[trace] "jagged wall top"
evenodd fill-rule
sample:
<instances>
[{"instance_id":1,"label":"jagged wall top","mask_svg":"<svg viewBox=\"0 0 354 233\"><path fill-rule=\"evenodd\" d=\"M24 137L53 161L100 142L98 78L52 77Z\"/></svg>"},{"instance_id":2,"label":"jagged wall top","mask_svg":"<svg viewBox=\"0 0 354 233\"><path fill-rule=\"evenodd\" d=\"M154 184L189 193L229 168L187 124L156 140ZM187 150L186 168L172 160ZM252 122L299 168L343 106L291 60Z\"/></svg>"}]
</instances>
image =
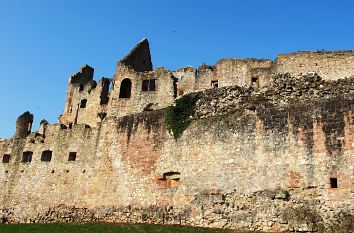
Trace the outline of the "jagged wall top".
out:
<instances>
[{"instance_id":1,"label":"jagged wall top","mask_svg":"<svg viewBox=\"0 0 354 233\"><path fill-rule=\"evenodd\" d=\"M79 83L84 84L92 80L93 78L94 73L94 69L88 65L86 64L81 67L80 71L74 74L70 77L70 82L73 83Z\"/></svg>"},{"instance_id":2,"label":"jagged wall top","mask_svg":"<svg viewBox=\"0 0 354 233\"><path fill-rule=\"evenodd\" d=\"M149 43L147 39L145 38L139 42L130 52L129 54L122 59L119 63L129 67L138 72L151 71L153 70L150 51L149 47Z\"/></svg>"}]
</instances>

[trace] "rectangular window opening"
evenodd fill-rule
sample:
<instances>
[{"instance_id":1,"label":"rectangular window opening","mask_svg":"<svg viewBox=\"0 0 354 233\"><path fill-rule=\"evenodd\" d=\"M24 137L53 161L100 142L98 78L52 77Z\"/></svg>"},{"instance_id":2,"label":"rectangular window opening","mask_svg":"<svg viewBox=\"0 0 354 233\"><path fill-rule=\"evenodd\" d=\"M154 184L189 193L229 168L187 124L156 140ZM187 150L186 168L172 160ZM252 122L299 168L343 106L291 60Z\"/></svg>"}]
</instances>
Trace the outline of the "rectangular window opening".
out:
<instances>
[{"instance_id":1,"label":"rectangular window opening","mask_svg":"<svg viewBox=\"0 0 354 233\"><path fill-rule=\"evenodd\" d=\"M9 163L10 161L10 154L4 154L3 156L2 163Z\"/></svg>"},{"instance_id":2,"label":"rectangular window opening","mask_svg":"<svg viewBox=\"0 0 354 233\"><path fill-rule=\"evenodd\" d=\"M85 85L81 84L79 86L79 92L83 91L84 90L84 86Z\"/></svg>"},{"instance_id":3,"label":"rectangular window opening","mask_svg":"<svg viewBox=\"0 0 354 233\"><path fill-rule=\"evenodd\" d=\"M44 150L46 151L43 151L41 157L41 161L46 162L50 162L52 157L52 151L48 150Z\"/></svg>"},{"instance_id":4,"label":"rectangular window opening","mask_svg":"<svg viewBox=\"0 0 354 233\"><path fill-rule=\"evenodd\" d=\"M218 80L212 80L211 83L211 87L214 88L218 88Z\"/></svg>"},{"instance_id":5,"label":"rectangular window opening","mask_svg":"<svg viewBox=\"0 0 354 233\"><path fill-rule=\"evenodd\" d=\"M149 80L143 80L142 83L142 91L148 91L149 89Z\"/></svg>"},{"instance_id":6,"label":"rectangular window opening","mask_svg":"<svg viewBox=\"0 0 354 233\"><path fill-rule=\"evenodd\" d=\"M143 80L142 83L142 90L143 92L148 91L156 91L157 85L157 79L150 79L148 80Z\"/></svg>"},{"instance_id":7,"label":"rectangular window opening","mask_svg":"<svg viewBox=\"0 0 354 233\"><path fill-rule=\"evenodd\" d=\"M259 81L258 77L252 77L251 80L251 86L254 87L259 88Z\"/></svg>"},{"instance_id":8,"label":"rectangular window opening","mask_svg":"<svg viewBox=\"0 0 354 233\"><path fill-rule=\"evenodd\" d=\"M29 151L25 151L27 152L23 152L23 156L21 162L25 163L29 163L33 160L32 159L33 152Z\"/></svg>"},{"instance_id":9,"label":"rectangular window opening","mask_svg":"<svg viewBox=\"0 0 354 233\"><path fill-rule=\"evenodd\" d=\"M83 99L82 101L81 99L80 108L86 108L87 100L88 99Z\"/></svg>"},{"instance_id":10,"label":"rectangular window opening","mask_svg":"<svg viewBox=\"0 0 354 233\"><path fill-rule=\"evenodd\" d=\"M333 188L338 188L337 179L338 178L330 178L330 187Z\"/></svg>"},{"instance_id":11,"label":"rectangular window opening","mask_svg":"<svg viewBox=\"0 0 354 233\"><path fill-rule=\"evenodd\" d=\"M70 152L69 154L68 161L75 161L76 159L76 154L78 153L74 152Z\"/></svg>"},{"instance_id":12,"label":"rectangular window opening","mask_svg":"<svg viewBox=\"0 0 354 233\"><path fill-rule=\"evenodd\" d=\"M180 173L178 172L172 172L174 171L170 172L163 173L163 175L161 179L159 179L163 184L164 187L169 188L174 188L179 186L180 182Z\"/></svg>"},{"instance_id":13,"label":"rectangular window opening","mask_svg":"<svg viewBox=\"0 0 354 233\"><path fill-rule=\"evenodd\" d=\"M149 91L156 91L157 81L156 79L150 79Z\"/></svg>"}]
</instances>

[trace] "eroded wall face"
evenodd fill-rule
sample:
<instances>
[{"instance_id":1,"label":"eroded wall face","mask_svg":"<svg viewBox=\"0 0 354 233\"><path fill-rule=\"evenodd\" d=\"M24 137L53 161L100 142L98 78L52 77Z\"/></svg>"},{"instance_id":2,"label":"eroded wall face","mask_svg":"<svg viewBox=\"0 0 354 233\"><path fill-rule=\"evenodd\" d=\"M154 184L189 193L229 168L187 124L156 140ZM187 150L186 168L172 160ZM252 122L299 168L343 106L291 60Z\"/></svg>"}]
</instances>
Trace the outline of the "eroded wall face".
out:
<instances>
[{"instance_id":1,"label":"eroded wall face","mask_svg":"<svg viewBox=\"0 0 354 233\"><path fill-rule=\"evenodd\" d=\"M18 139L11 143L2 141L1 153L8 153L9 147L13 158L9 164L0 164L0 181L2 185L1 205L2 213L8 221L49 221L79 211L70 221L83 221L92 211L101 217L93 220L126 221L141 222L145 221L179 223L202 226L210 226L242 229L251 226L264 230L300 229L302 223L308 229L335 226L340 211L350 215L353 204L351 194L353 190L353 101L332 99L321 104L316 102L284 108L270 107L265 109L259 108L217 117L210 117L194 121L179 139L175 140L168 132L164 120L164 111L146 112L117 119L109 117L95 128L87 128L83 125L77 125L70 129L62 129L57 125L47 128L45 140ZM20 163L23 151L33 151L32 163ZM48 162L39 161L43 150L53 150L52 160ZM165 181L164 174L179 174L178 180ZM69 152L77 152L76 162L68 162ZM301 213L310 211L314 217L310 219L302 217ZM338 187L331 189L330 178L336 178ZM270 207L280 214L274 216L266 210ZM55 217L50 214L65 211ZM129 218L121 211L133 214ZM317 218L321 219L314 225L313 220ZM294 211L294 200L297 207Z\"/></svg>"},{"instance_id":2,"label":"eroded wall face","mask_svg":"<svg viewBox=\"0 0 354 233\"><path fill-rule=\"evenodd\" d=\"M107 107L107 112L109 116L119 117L141 112L164 108L172 104L174 100L176 91L174 84L174 80L171 73L163 68L148 72L136 72L122 65L118 68L113 81L113 88L110 94L109 103ZM129 96L122 96L122 92L126 91L126 86L122 86L124 80L129 81L130 87ZM143 84L145 84L145 89L143 89Z\"/></svg>"},{"instance_id":3,"label":"eroded wall face","mask_svg":"<svg viewBox=\"0 0 354 233\"><path fill-rule=\"evenodd\" d=\"M279 55L276 60L273 68L273 72L278 73L291 73L292 75L296 75L305 74L309 72L313 72L328 80L336 80L341 78L350 77L354 74L354 55L353 51L346 51L324 52L318 51L320 52L301 52L290 54Z\"/></svg>"}]
</instances>

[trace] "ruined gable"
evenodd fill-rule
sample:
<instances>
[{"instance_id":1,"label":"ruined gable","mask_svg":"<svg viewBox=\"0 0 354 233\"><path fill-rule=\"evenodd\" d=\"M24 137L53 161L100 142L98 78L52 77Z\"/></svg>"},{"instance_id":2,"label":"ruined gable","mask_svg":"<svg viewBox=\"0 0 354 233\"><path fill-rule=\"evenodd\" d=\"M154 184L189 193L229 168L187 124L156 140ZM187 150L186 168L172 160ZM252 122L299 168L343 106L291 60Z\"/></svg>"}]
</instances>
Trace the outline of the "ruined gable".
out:
<instances>
[{"instance_id":1,"label":"ruined gable","mask_svg":"<svg viewBox=\"0 0 354 233\"><path fill-rule=\"evenodd\" d=\"M140 72L148 71L152 71L153 69L150 52L149 44L148 40L145 38L139 42L130 52L130 53L119 62L121 64L131 68L135 71Z\"/></svg>"}]
</instances>

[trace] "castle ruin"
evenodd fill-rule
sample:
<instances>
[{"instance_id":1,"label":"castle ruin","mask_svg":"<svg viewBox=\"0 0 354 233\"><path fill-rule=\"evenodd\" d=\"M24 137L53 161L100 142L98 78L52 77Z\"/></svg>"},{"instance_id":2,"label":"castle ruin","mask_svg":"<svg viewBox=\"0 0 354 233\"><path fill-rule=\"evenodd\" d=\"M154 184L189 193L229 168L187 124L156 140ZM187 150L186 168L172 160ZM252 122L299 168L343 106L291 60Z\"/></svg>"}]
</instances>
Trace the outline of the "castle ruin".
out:
<instances>
[{"instance_id":1,"label":"castle ruin","mask_svg":"<svg viewBox=\"0 0 354 233\"><path fill-rule=\"evenodd\" d=\"M197 68L187 67L171 71L165 68L153 69L148 40L143 38L118 64L114 77L94 80L94 69L87 65L69 78L64 110L55 125L42 120L38 131L32 132L33 115L28 111L17 118L15 135L9 139L0 139L0 182L1 186L0 205L0 219L4 223L112 221L113 222L173 224L274 232L352 232L354 227L354 50L342 51L305 51L279 55L275 61L264 59L223 59L211 66L203 64Z\"/></svg>"}]
</instances>

